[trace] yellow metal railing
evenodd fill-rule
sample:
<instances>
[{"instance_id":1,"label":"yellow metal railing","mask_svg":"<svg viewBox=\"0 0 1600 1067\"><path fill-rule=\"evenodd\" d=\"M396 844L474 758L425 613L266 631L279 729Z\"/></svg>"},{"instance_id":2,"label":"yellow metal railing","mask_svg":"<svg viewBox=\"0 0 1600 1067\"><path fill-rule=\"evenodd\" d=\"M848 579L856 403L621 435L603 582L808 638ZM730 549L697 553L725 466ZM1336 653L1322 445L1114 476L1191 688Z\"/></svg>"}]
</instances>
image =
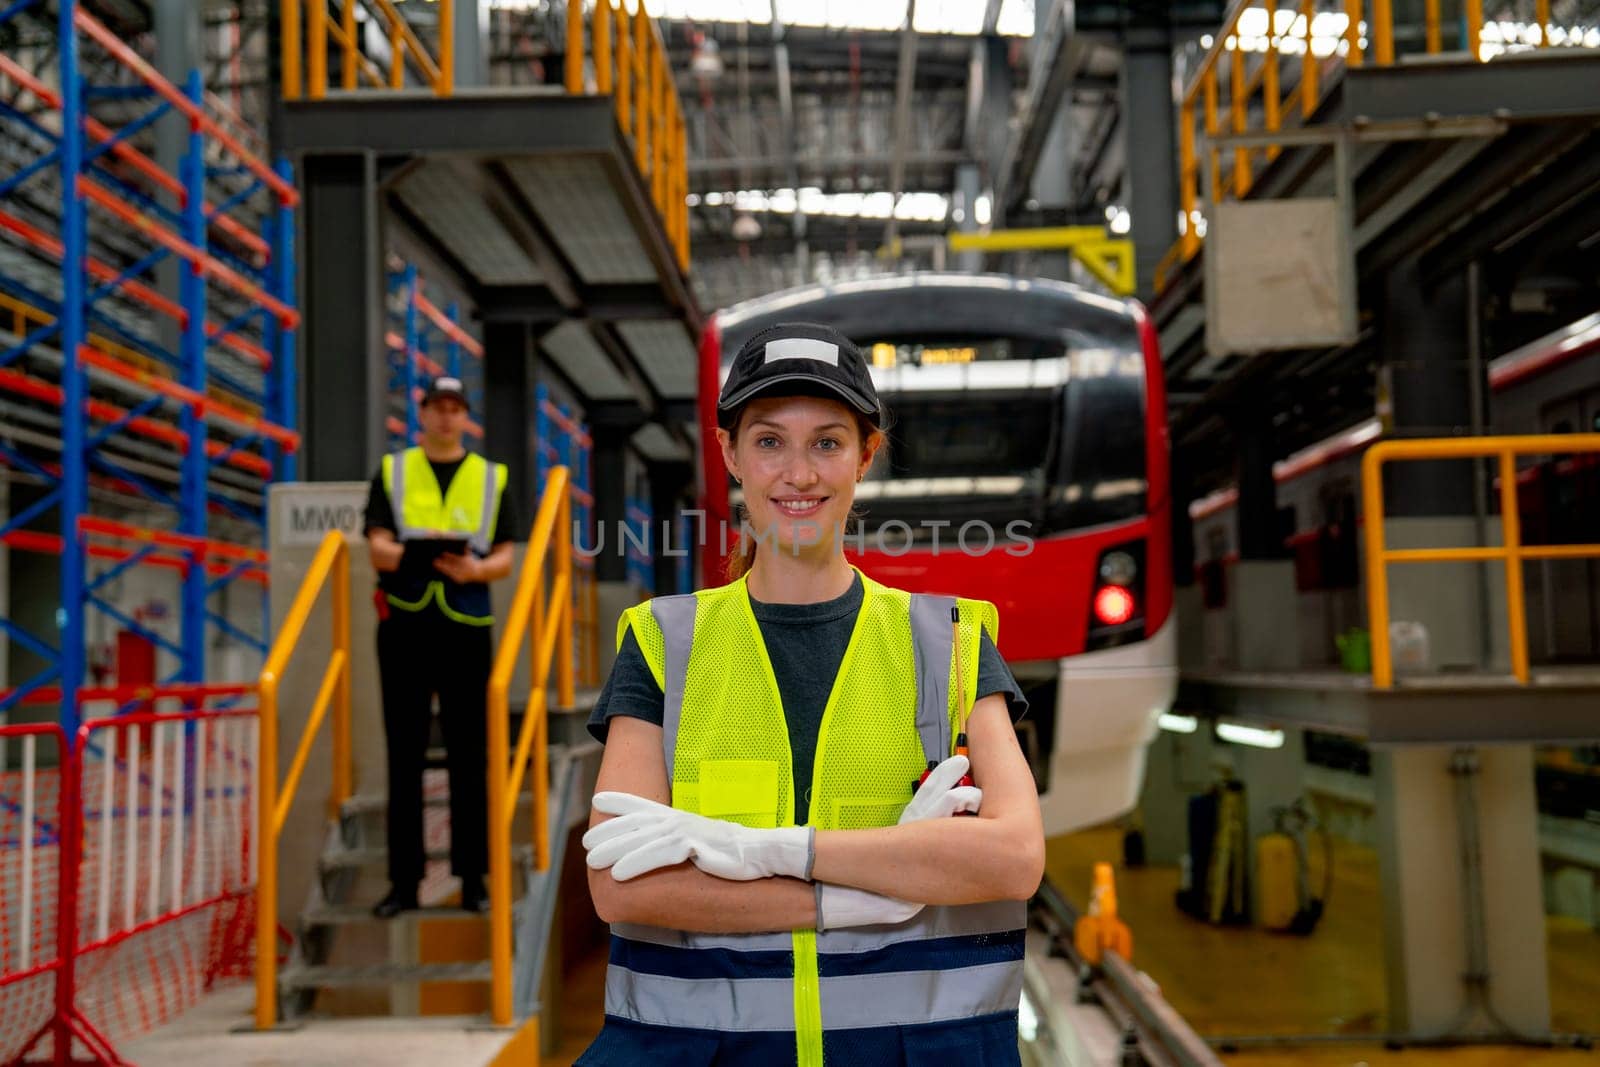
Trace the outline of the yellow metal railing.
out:
<instances>
[{"instance_id":1,"label":"yellow metal railing","mask_svg":"<svg viewBox=\"0 0 1600 1067\"><path fill-rule=\"evenodd\" d=\"M257 937L255 967L256 991L255 1028L268 1029L277 1022L278 843L314 742L331 706L333 710L332 741L332 784L328 801L330 817L335 817L352 790L350 659L350 583L349 550L341 532L331 530L324 538L284 620L259 677L258 819L259 869L256 896ZM290 767L280 788L277 778L279 690L284 671L297 650L311 611L325 587L331 590L332 650Z\"/></svg>"},{"instance_id":2,"label":"yellow metal railing","mask_svg":"<svg viewBox=\"0 0 1600 1067\"><path fill-rule=\"evenodd\" d=\"M689 264L686 127L672 76L668 54L658 27L639 1L631 15L621 0L595 0L586 20L584 0L568 0L564 78L567 91L576 96L591 91L612 97L618 127L632 139L637 167L646 180L681 269L687 270Z\"/></svg>"},{"instance_id":3,"label":"yellow metal railing","mask_svg":"<svg viewBox=\"0 0 1600 1067\"><path fill-rule=\"evenodd\" d=\"M680 269L689 269L689 234L686 127L661 31L639 0L631 13L621 0L589 0L593 9L585 11L585 0L567 0L564 82L567 93L611 95L619 128L631 141L638 170L645 179ZM426 7L436 15L436 52L429 49L394 0L280 0L282 93L284 100L324 99L328 91L330 45L337 48L339 89L356 90L362 81L376 89L402 89L409 70L438 97L454 93L454 0L432 0ZM362 5L377 20L388 39L390 59L387 73L361 52L356 11Z\"/></svg>"},{"instance_id":4,"label":"yellow metal railing","mask_svg":"<svg viewBox=\"0 0 1600 1067\"><path fill-rule=\"evenodd\" d=\"M548 802L548 713L550 673L554 664L559 704L570 707L574 701L573 606L570 474L566 467L556 466L548 474L514 596L496 652L488 689L490 922L492 975L491 1016L497 1026L512 1022L511 842L518 798L530 762L532 767L531 814L535 869L548 870L550 852ZM509 745L510 689L525 636L529 655L529 692L514 755Z\"/></svg>"},{"instance_id":5,"label":"yellow metal railing","mask_svg":"<svg viewBox=\"0 0 1600 1067\"><path fill-rule=\"evenodd\" d=\"M1600 433L1402 440L1383 441L1372 446L1363 456L1362 479L1369 621L1374 688L1389 689L1394 683L1389 631L1388 563L1503 562L1512 672L1523 685L1530 681L1522 565L1527 560L1600 558L1600 544L1530 546L1522 544L1518 506L1516 456L1600 452ZM1501 546L1452 547L1431 549L1390 549L1385 546L1382 466L1389 461L1497 458L1502 528Z\"/></svg>"},{"instance_id":6,"label":"yellow metal railing","mask_svg":"<svg viewBox=\"0 0 1600 1067\"><path fill-rule=\"evenodd\" d=\"M408 65L425 86L439 96L450 96L454 89L454 0L438 0L428 5L437 15L437 59L392 0L287 0L280 0L282 95L285 100L324 99L328 90L330 44L338 47L339 87L346 91L358 88L358 78L374 88L403 89ZM377 20L388 41L390 62L386 73L361 51L357 15L359 5Z\"/></svg>"},{"instance_id":7,"label":"yellow metal railing","mask_svg":"<svg viewBox=\"0 0 1600 1067\"><path fill-rule=\"evenodd\" d=\"M1174 268L1190 260L1201 248L1201 166L1207 167L1211 199L1244 198L1253 186L1257 154L1269 163L1281 150L1279 145L1199 149L1200 134L1211 140L1220 134L1269 133L1306 121L1318 109L1331 73L1344 67L1391 66L1396 58L1392 0L1234 0L1202 61L1184 88L1179 107L1178 130L1181 234L1155 270L1155 287L1163 289ZM1464 51L1473 58L1482 55L1483 0L1459 0L1458 16L1464 28ZM1435 55L1442 53L1440 0L1424 0L1425 53ZM1540 48L1552 44L1549 0L1535 0L1533 16ZM1283 62L1298 63L1300 76L1287 96L1281 90Z\"/></svg>"}]
</instances>

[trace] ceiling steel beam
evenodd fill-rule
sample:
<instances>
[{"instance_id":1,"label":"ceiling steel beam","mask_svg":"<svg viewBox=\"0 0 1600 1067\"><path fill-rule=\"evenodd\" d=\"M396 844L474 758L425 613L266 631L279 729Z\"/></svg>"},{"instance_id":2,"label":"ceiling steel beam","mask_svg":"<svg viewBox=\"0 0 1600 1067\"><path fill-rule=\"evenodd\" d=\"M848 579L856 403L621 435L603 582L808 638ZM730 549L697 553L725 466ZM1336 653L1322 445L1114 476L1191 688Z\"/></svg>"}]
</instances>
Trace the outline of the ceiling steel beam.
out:
<instances>
[{"instance_id":1,"label":"ceiling steel beam","mask_svg":"<svg viewBox=\"0 0 1600 1067\"><path fill-rule=\"evenodd\" d=\"M916 0L907 0L905 21L901 31L899 62L896 89L893 154L890 165L890 190L893 204L897 207L902 192L907 154L909 148L911 99L914 86L917 56L917 34L914 26L915 20ZM885 240L892 244L897 234L897 223L892 209Z\"/></svg>"}]
</instances>

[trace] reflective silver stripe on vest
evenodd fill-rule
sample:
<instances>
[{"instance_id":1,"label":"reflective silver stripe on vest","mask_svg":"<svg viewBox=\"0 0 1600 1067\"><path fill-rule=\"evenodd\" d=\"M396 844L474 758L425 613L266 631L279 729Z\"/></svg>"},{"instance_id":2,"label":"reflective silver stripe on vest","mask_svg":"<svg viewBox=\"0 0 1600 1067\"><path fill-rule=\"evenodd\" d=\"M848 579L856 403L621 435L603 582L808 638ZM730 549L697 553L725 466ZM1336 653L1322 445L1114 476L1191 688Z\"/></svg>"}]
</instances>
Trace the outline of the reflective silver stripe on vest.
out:
<instances>
[{"instance_id":1,"label":"reflective silver stripe on vest","mask_svg":"<svg viewBox=\"0 0 1600 1067\"><path fill-rule=\"evenodd\" d=\"M687 671L692 645L698 598L692 594L657 597L650 601L650 609L663 638L664 648L663 663L664 691L663 748L669 783L673 780L676 741L681 721Z\"/></svg>"},{"instance_id":2,"label":"reflective silver stripe on vest","mask_svg":"<svg viewBox=\"0 0 1600 1067\"><path fill-rule=\"evenodd\" d=\"M824 1030L835 1030L910 1025L967 1019L1018 1010L1023 980L1021 961L986 964L960 969L825 977L820 980L821 1013Z\"/></svg>"},{"instance_id":3,"label":"reflective silver stripe on vest","mask_svg":"<svg viewBox=\"0 0 1600 1067\"><path fill-rule=\"evenodd\" d=\"M954 751L949 734L949 676L954 648L952 613L957 604L954 597L912 593L910 600L910 616L917 685L916 724L927 762L942 762Z\"/></svg>"},{"instance_id":4,"label":"reflective silver stripe on vest","mask_svg":"<svg viewBox=\"0 0 1600 1067\"><path fill-rule=\"evenodd\" d=\"M612 963L607 968L605 1013L645 1024L722 1031L794 1031L794 983L788 979L683 979L633 971Z\"/></svg>"},{"instance_id":5,"label":"reflective silver stripe on vest","mask_svg":"<svg viewBox=\"0 0 1600 1067\"><path fill-rule=\"evenodd\" d=\"M403 541L409 539L424 538L429 534L425 529L407 526L405 522L404 502L405 498L405 458L408 450L403 450L390 455L391 473L389 493L391 509L395 519L397 536Z\"/></svg>"},{"instance_id":6,"label":"reflective silver stripe on vest","mask_svg":"<svg viewBox=\"0 0 1600 1067\"><path fill-rule=\"evenodd\" d=\"M1002 933L1026 928L1026 905L1019 901L995 901L970 905L925 907L914 919L898 925L845 928L817 934L818 954L842 954L866 952L911 941ZM791 933L729 934L696 933L636 924L617 923L610 928L615 936L639 942L677 948L730 950L748 952L793 950Z\"/></svg>"},{"instance_id":7,"label":"reflective silver stripe on vest","mask_svg":"<svg viewBox=\"0 0 1600 1067\"><path fill-rule=\"evenodd\" d=\"M1009 960L960 968L830 976L819 979L822 1023L826 1031L955 1021L1013 1011L1018 1009L1023 979L1023 963ZM608 967L605 1014L654 1025L723 1031L792 1031L794 1027L793 983L787 978L682 978L635 971L613 963Z\"/></svg>"},{"instance_id":8,"label":"reflective silver stripe on vest","mask_svg":"<svg viewBox=\"0 0 1600 1067\"><path fill-rule=\"evenodd\" d=\"M498 468L495 464L484 461L487 468L484 480L484 492L480 517L480 525L476 534L470 541L471 546L483 555L487 555L492 547L493 528L496 515L494 505L497 490ZM471 458L471 454L463 460L463 468Z\"/></svg>"},{"instance_id":9,"label":"reflective silver stripe on vest","mask_svg":"<svg viewBox=\"0 0 1600 1067\"><path fill-rule=\"evenodd\" d=\"M1008 961L947 970L892 972L821 978L823 1025L827 1030L953 1020L1017 1010L1022 980L1021 961ZM793 1030L792 984L770 979L681 979L634 971L612 964L607 971L606 1013L657 1025L727 1030ZM862 953L910 942L1005 933L1026 928L1026 904L1018 901L998 901L972 905L928 907L906 924L827 931L816 936L818 954L832 956ZM746 952L793 951L790 933L702 934L619 922L610 928L617 938L676 948Z\"/></svg>"}]
</instances>

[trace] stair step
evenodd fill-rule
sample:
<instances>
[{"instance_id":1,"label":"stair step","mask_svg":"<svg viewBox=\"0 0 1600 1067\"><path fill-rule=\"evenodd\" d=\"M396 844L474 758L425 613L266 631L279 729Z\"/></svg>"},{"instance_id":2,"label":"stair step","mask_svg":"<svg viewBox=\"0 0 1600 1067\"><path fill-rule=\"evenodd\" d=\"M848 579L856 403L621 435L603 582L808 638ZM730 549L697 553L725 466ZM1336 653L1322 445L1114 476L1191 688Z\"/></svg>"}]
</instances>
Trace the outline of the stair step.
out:
<instances>
[{"instance_id":1,"label":"stair step","mask_svg":"<svg viewBox=\"0 0 1600 1067\"><path fill-rule=\"evenodd\" d=\"M372 915L369 907L322 906L304 911L301 916L303 926L344 926L368 923L390 923L410 920L414 921L457 920L487 920L487 914L468 911L454 906L429 906L402 913L393 919L381 920Z\"/></svg>"},{"instance_id":2,"label":"stair step","mask_svg":"<svg viewBox=\"0 0 1600 1067\"><path fill-rule=\"evenodd\" d=\"M382 846L358 848L341 848L325 850L321 855L319 861L324 871L353 868L360 868L383 864L387 859L387 848ZM513 863L530 863L533 856L531 844L513 845L511 852ZM425 856L426 861L449 860L449 848L426 849Z\"/></svg>"},{"instance_id":3,"label":"stair step","mask_svg":"<svg viewBox=\"0 0 1600 1067\"><path fill-rule=\"evenodd\" d=\"M417 964L322 965L289 967L280 972L279 981L284 989L312 989L334 987L385 985L398 983L423 982L471 983L491 981L492 969L488 961Z\"/></svg>"},{"instance_id":4,"label":"stair step","mask_svg":"<svg viewBox=\"0 0 1600 1067\"><path fill-rule=\"evenodd\" d=\"M342 806L343 816L350 817L369 814L380 814L386 812L387 804L387 796L379 794L358 794L347 799ZM448 794L436 796L424 796L423 803L425 808L447 808L449 804ZM531 803L532 793L525 791L519 793L517 798L519 807L524 807Z\"/></svg>"}]
</instances>

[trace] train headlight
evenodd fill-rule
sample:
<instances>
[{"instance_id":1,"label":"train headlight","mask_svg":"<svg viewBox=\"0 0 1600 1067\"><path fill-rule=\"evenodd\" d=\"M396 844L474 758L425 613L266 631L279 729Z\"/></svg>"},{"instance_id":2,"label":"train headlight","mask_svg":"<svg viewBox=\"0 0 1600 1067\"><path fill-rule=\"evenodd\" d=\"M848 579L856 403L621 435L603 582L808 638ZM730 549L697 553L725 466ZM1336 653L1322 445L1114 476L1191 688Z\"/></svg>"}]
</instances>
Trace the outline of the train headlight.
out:
<instances>
[{"instance_id":1,"label":"train headlight","mask_svg":"<svg viewBox=\"0 0 1600 1067\"><path fill-rule=\"evenodd\" d=\"M1132 555L1125 551L1112 551L1102 557L1099 567L1099 577L1102 582L1110 585L1128 587L1132 586L1138 576L1138 565Z\"/></svg>"},{"instance_id":2,"label":"train headlight","mask_svg":"<svg viewBox=\"0 0 1600 1067\"><path fill-rule=\"evenodd\" d=\"M1094 611L1096 619L1104 626L1119 626L1128 622L1135 613L1135 599L1130 589L1117 585L1105 585L1098 590L1094 599Z\"/></svg>"}]
</instances>

